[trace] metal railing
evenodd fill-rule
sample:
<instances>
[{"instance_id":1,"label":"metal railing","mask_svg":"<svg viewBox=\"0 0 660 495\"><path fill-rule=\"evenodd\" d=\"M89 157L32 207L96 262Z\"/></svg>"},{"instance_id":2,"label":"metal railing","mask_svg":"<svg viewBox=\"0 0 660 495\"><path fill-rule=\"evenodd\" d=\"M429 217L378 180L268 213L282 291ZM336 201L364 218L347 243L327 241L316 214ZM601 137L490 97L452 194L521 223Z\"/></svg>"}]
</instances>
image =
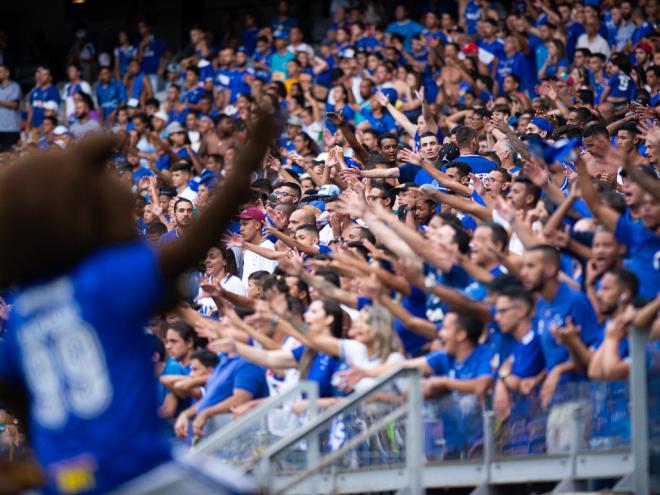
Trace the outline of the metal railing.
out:
<instances>
[{"instance_id":1,"label":"metal railing","mask_svg":"<svg viewBox=\"0 0 660 495\"><path fill-rule=\"evenodd\" d=\"M294 387L278 395L267 400L262 404L214 433L192 448L189 455L194 456L211 455L216 454L244 435L255 435L260 426L267 422L269 415L289 403L304 397L308 402L307 419L311 420L317 416L318 410L319 387L317 382L309 381L301 381ZM251 458L240 460L249 465L254 457L259 457L257 452Z\"/></svg>"},{"instance_id":2,"label":"metal railing","mask_svg":"<svg viewBox=\"0 0 660 495\"><path fill-rule=\"evenodd\" d=\"M281 440L264 452L259 461L253 464L253 473L263 487L268 487L271 493L284 493L310 477L312 482L305 487L306 493L321 493L318 483L318 473L381 429L404 417L406 421L406 438L405 463L407 474L405 485L411 495L418 495L424 493L418 470L423 462L422 444L420 440L423 435L421 418L422 402L422 392L419 369L401 369L392 372L378 380L374 386L368 390L353 394L336 406L321 414L290 436ZM368 399L378 392L403 378L407 378L406 399L390 412L372 424L364 431L321 459L319 448L319 436L329 428L332 422ZM306 468L285 480L280 486L273 487L273 466L275 457L301 442L306 444Z\"/></svg>"},{"instance_id":3,"label":"metal railing","mask_svg":"<svg viewBox=\"0 0 660 495\"><path fill-rule=\"evenodd\" d=\"M479 432L472 431L464 445L478 444L476 451L448 452L445 437L434 453L424 441L441 437L431 428L441 415L458 413L467 425L465 398L457 395L434 401L422 401L421 376L417 370L401 369L379 379L372 388L349 396L339 404L313 418L289 435L275 441L258 456L251 456L241 467L247 472L252 472L259 483L271 493L351 493L401 490L412 494L423 493L424 488L441 487L474 487L473 495L489 494L499 484L556 482L554 493L559 493L586 488L596 479L616 479L614 489L643 495L651 493L649 451L650 444L660 451L660 420L654 415L656 438L649 433L649 401L660 402L660 389L647 396L647 331L630 329L630 375L627 383L583 382L556 404L565 406L561 421L565 444L563 450L550 449L546 443L546 428L549 423L549 412L536 405L521 412L520 417L527 420L527 438L516 438L516 425L510 425L509 447L502 446L502 428L493 412L485 410L475 401L474 410L469 415L470 428L480 424ZM374 458L373 452L358 453L356 462L346 463L346 458L363 448L367 439L405 420L405 434L399 436L400 451L388 458ZM196 453L211 453L224 443L245 433L268 412L259 409L209 439L196 449ZM375 395L394 383L406 379L406 400L390 407L375 407ZM356 417L362 426L346 433L340 445L328 446L328 433L339 423L349 430ZM455 431L459 423L448 421L443 428ZM625 417L612 419L620 409L622 402ZM287 399L278 399L265 405L284 403ZM438 450L444 451L439 457L434 457ZM613 424L596 424L612 420Z\"/></svg>"}]
</instances>

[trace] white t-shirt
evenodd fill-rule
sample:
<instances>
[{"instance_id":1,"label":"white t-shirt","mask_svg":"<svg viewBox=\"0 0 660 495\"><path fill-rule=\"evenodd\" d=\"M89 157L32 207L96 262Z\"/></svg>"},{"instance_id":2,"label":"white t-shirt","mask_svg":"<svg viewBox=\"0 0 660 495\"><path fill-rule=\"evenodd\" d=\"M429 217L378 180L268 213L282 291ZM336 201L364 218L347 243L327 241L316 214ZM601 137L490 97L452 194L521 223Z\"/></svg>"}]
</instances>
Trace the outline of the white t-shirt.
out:
<instances>
[{"instance_id":1,"label":"white t-shirt","mask_svg":"<svg viewBox=\"0 0 660 495\"><path fill-rule=\"evenodd\" d=\"M227 291L243 296L246 296L246 290L241 281L241 279L233 275L228 274L220 281L220 285ZM198 305L210 308L211 311L216 311L217 307L213 299L202 295L202 290L200 287L196 301ZM214 282L214 278L211 278L210 282Z\"/></svg>"},{"instance_id":2,"label":"white t-shirt","mask_svg":"<svg viewBox=\"0 0 660 495\"><path fill-rule=\"evenodd\" d=\"M576 48L587 48L593 53L599 53L603 54L606 58L610 58L611 52L607 42L601 35L597 35L591 40L589 40L588 35L585 33L578 37Z\"/></svg>"},{"instance_id":3,"label":"white t-shirt","mask_svg":"<svg viewBox=\"0 0 660 495\"><path fill-rule=\"evenodd\" d=\"M62 98L65 103L65 114L68 119L72 117L75 113L74 88L71 83L67 83L64 87L62 91ZM79 89L90 96L92 96L92 89L89 83L85 81L81 81L79 84Z\"/></svg>"},{"instance_id":4,"label":"white t-shirt","mask_svg":"<svg viewBox=\"0 0 660 495\"><path fill-rule=\"evenodd\" d=\"M363 343L350 339L340 339L340 359L345 362L353 366L363 369L372 369L382 364L380 357L376 356L372 357L369 356L367 347ZM377 379L373 378L362 378L354 387L355 392L365 390L371 387L376 383ZM385 361L386 364L402 361L405 359L400 352L392 352ZM396 387L401 391L403 384L396 380Z\"/></svg>"},{"instance_id":5,"label":"white t-shirt","mask_svg":"<svg viewBox=\"0 0 660 495\"><path fill-rule=\"evenodd\" d=\"M264 270L272 273L277 266L277 261L268 259L249 250L245 250L243 256L242 281L243 285L247 290L249 277L253 272ZM274 250L274 245L269 239L264 239L259 245L259 247Z\"/></svg>"}]
</instances>

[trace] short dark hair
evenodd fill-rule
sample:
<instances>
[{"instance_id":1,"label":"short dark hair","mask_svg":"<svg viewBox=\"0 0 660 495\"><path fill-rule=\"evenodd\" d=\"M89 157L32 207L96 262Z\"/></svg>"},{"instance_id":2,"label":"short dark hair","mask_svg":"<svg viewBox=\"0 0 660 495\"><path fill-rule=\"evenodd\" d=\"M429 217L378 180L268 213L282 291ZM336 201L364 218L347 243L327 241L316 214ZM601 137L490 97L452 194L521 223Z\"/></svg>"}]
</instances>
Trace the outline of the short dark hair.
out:
<instances>
[{"instance_id":1,"label":"short dark hair","mask_svg":"<svg viewBox=\"0 0 660 495\"><path fill-rule=\"evenodd\" d=\"M546 244L540 244L531 247L527 249L527 253L536 252L542 252L545 262L552 265L559 270L561 266L561 260L559 251L553 246Z\"/></svg>"},{"instance_id":2,"label":"short dark hair","mask_svg":"<svg viewBox=\"0 0 660 495\"><path fill-rule=\"evenodd\" d=\"M167 324L167 330L172 330L179 334L181 338L185 341L190 341L195 339L196 334L193 327L181 320L176 320Z\"/></svg>"},{"instance_id":3,"label":"short dark hair","mask_svg":"<svg viewBox=\"0 0 660 495\"><path fill-rule=\"evenodd\" d=\"M583 134L583 138L599 136L603 136L609 139L609 133L607 129L604 125L600 124L595 124L588 126L584 129Z\"/></svg>"},{"instance_id":4,"label":"short dark hair","mask_svg":"<svg viewBox=\"0 0 660 495\"><path fill-rule=\"evenodd\" d=\"M507 297L512 300L524 302L528 309L527 313L529 314L535 305L535 299L533 293L527 289L521 286L511 286L505 288L499 292L499 296Z\"/></svg>"},{"instance_id":5,"label":"short dark hair","mask_svg":"<svg viewBox=\"0 0 660 495\"><path fill-rule=\"evenodd\" d=\"M385 134L380 134L377 139L377 144L380 149L382 146L382 141L386 139L392 139L398 142L398 137L393 133L383 133Z\"/></svg>"},{"instance_id":6,"label":"short dark hair","mask_svg":"<svg viewBox=\"0 0 660 495\"><path fill-rule=\"evenodd\" d=\"M215 368L219 363L219 359L217 355L211 351L207 349L199 349L190 354L190 360L197 359L201 364L207 368Z\"/></svg>"},{"instance_id":7,"label":"short dark hair","mask_svg":"<svg viewBox=\"0 0 660 495\"><path fill-rule=\"evenodd\" d=\"M604 272L604 274L611 273L616 277L618 282L628 290L631 294L632 298L636 297L639 291L639 280L637 276L632 272L628 270L624 269L609 269Z\"/></svg>"},{"instance_id":8,"label":"short dark hair","mask_svg":"<svg viewBox=\"0 0 660 495\"><path fill-rule=\"evenodd\" d=\"M446 164L445 170L452 168L457 168L458 173L461 178L469 176L472 172L471 166L464 162L460 161L454 161Z\"/></svg>"},{"instance_id":9,"label":"short dark hair","mask_svg":"<svg viewBox=\"0 0 660 495\"><path fill-rule=\"evenodd\" d=\"M509 236L505 228L499 224L494 222L482 222L479 226L489 228L491 232L491 240L494 244L498 243L502 245L502 251L505 251L508 245L509 241Z\"/></svg>"},{"instance_id":10,"label":"short dark hair","mask_svg":"<svg viewBox=\"0 0 660 495\"><path fill-rule=\"evenodd\" d=\"M465 126L460 126L456 131L456 143L460 149L467 146L477 137L477 131L471 127Z\"/></svg>"},{"instance_id":11,"label":"short dark hair","mask_svg":"<svg viewBox=\"0 0 660 495\"><path fill-rule=\"evenodd\" d=\"M530 179L524 174L520 174L514 178L514 183L521 183L525 185L527 194L531 194L534 200L534 204L537 203L541 195L542 191L539 187L532 183Z\"/></svg>"},{"instance_id":12,"label":"short dark hair","mask_svg":"<svg viewBox=\"0 0 660 495\"><path fill-rule=\"evenodd\" d=\"M171 168L172 172L177 171L184 171L191 172L192 168L192 164L189 161L185 160L181 160L173 165Z\"/></svg>"},{"instance_id":13,"label":"short dark hair","mask_svg":"<svg viewBox=\"0 0 660 495\"><path fill-rule=\"evenodd\" d=\"M177 209L179 204L185 202L185 203L189 203L192 207L193 206L193 202L186 198L179 197L175 202L174 205L174 211L176 212Z\"/></svg>"},{"instance_id":14,"label":"short dark hair","mask_svg":"<svg viewBox=\"0 0 660 495\"><path fill-rule=\"evenodd\" d=\"M472 344L476 345L478 344L484 329L484 323L477 317L463 313L456 312L456 323L459 330L464 330L467 334L468 339Z\"/></svg>"}]
</instances>

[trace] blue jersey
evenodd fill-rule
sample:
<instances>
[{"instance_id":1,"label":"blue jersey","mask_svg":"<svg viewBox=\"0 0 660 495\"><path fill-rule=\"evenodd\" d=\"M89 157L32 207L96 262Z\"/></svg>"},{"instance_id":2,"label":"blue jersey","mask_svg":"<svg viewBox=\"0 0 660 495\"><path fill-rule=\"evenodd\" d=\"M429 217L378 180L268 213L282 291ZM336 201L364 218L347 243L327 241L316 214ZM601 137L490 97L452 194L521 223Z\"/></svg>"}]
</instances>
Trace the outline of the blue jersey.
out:
<instances>
[{"instance_id":1,"label":"blue jersey","mask_svg":"<svg viewBox=\"0 0 660 495\"><path fill-rule=\"evenodd\" d=\"M39 127L43 121L44 113L43 105L49 101L55 101L58 105L61 101L59 93L54 85L52 84L45 88L39 87L34 87L30 92L28 96L28 101L32 109L32 127Z\"/></svg>"},{"instance_id":2,"label":"blue jersey","mask_svg":"<svg viewBox=\"0 0 660 495\"><path fill-rule=\"evenodd\" d=\"M512 374L520 378L529 378L538 375L545 367L545 361L539 335L532 329L514 346L512 353Z\"/></svg>"},{"instance_id":3,"label":"blue jersey","mask_svg":"<svg viewBox=\"0 0 660 495\"><path fill-rule=\"evenodd\" d=\"M521 84L520 90L524 91L529 90L535 83L537 78L527 58L521 52L517 52L511 57L504 57L498 61L496 68L496 79L500 88L500 94L503 94L503 87L505 78L510 75L520 76Z\"/></svg>"},{"instance_id":4,"label":"blue jersey","mask_svg":"<svg viewBox=\"0 0 660 495\"><path fill-rule=\"evenodd\" d=\"M608 84L610 91L607 97L623 98L630 100L632 99L634 84L631 77L624 73L621 73L614 75L608 80Z\"/></svg>"},{"instance_id":5,"label":"blue jersey","mask_svg":"<svg viewBox=\"0 0 660 495\"><path fill-rule=\"evenodd\" d=\"M660 288L660 236L624 215L620 215L615 231L616 240L625 245L628 250L627 254L629 258L626 262L626 268L635 273L639 280L639 296L651 299L655 298Z\"/></svg>"},{"instance_id":6,"label":"blue jersey","mask_svg":"<svg viewBox=\"0 0 660 495\"><path fill-rule=\"evenodd\" d=\"M207 93L204 89L201 84L199 84L192 88L184 88L183 92L180 98L182 102L195 105L199 103L200 99Z\"/></svg>"},{"instance_id":7,"label":"blue jersey","mask_svg":"<svg viewBox=\"0 0 660 495\"><path fill-rule=\"evenodd\" d=\"M468 164L472 168L472 173L482 178L497 167L496 163L480 155L460 155L458 158L450 163L461 162ZM446 170L448 163L442 171Z\"/></svg>"},{"instance_id":8,"label":"blue jersey","mask_svg":"<svg viewBox=\"0 0 660 495\"><path fill-rule=\"evenodd\" d=\"M157 390L152 359L152 342L142 329L164 298L163 283L154 252L143 242L103 248L89 256L69 273L19 289L13 301L14 307L9 320L6 344L0 357L0 376L9 382L20 380L26 384L31 403L30 424L32 443L39 462L47 473L49 490L54 492L74 476L81 481L80 493L104 493L118 485L168 460L171 453L161 437L161 423L157 415Z\"/></svg>"},{"instance_id":9,"label":"blue jersey","mask_svg":"<svg viewBox=\"0 0 660 495\"><path fill-rule=\"evenodd\" d=\"M227 359L216 367L207 382L206 388L207 392L199 401L197 409L198 413L227 399L233 395L235 389L239 389L251 394L253 400L268 397L269 393L266 381L264 369L238 356L235 356Z\"/></svg>"},{"instance_id":10,"label":"blue jersey","mask_svg":"<svg viewBox=\"0 0 660 495\"><path fill-rule=\"evenodd\" d=\"M492 371L490 363L491 357L491 352L487 345L478 345L464 361L459 362L452 356L450 356L443 351L438 351L427 355L425 358L428 365L433 371L434 375L441 376L446 376L461 380L468 380L484 376L492 376Z\"/></svg>"},{"instance_id":11,"label":"blue jersey","mask_svg":"<svg viewBox=\"0 0 660 495\"><path fill-rule=\"evenodd\" d=\"M429 342L429 340L404 326L401 321L397 319L394 325L397 333L408 356L417 356L421 352L423 347ZM426 294L419 288L412 286L410 295L403 297L401 304L406 310L414 316L421 318L425 318L426 308Z\"/></svg>"},{"instance_id":12,"label":"blue jersey","mask_svg":"<svg viewBox=\"0 0 660 495\"><path fill-rule=\"evenodd\" d=\"M231 73L231 69L225 68L221 68L216 71L213 81L214 86L219 87L225 89L229 89L231 85L231 79L232 75Z\"/></svg>"},{"instance_id":13,"label":"blue jersey","mask_svg":"<svg viewBox=\"0 0 660 495\"><path fill-rule=\"evenodd\" d=\"M481 14L481 8L477 2L473 0L470 0L466 6L464 13L464 16L466 24L466 30L468 35L473 36L477 33L477 27Z\"/></svg>"},{"instance_id":14,"label":"blue jersey","mask_svg":"<svg viewBox=\"0 0 660 495\"><path fill-rule=\"evenodd\" d=\"M551 332L551 328L564 326L567 322L567 318L571 317L574 325L579 326L582 341L588 347L598 341L601 329L597 322L595 313L585 293L573 288L562 282L552 302L541 298L537 302L536 312L534 321L540 339L547 370L551 370L556 366L567 361L570 357L567 348L557 342ZM565 373L562 377L562 381L570 380L574 375Z\"/></svg>"},{"instance_id":15,"label":"blue jersey","mask_svg":"<svg viewBox=\"0 0 660 495\"><path fill-rule=\"evenodd\" d=\"M127 70L129 64L132 59L137 57L138 50L136 46L129 45L125 47L121 46L114 48L114 55L118 62L119 66L120 75L124 76Z\"/></svg>"},{"instance_id":16,"label":"blue jersey","mask_svg":"<svg viewBox=\"0 0 660 495\"><path fill-rule=\"evenodd\" d=\"M141 66L141 70L144 74L151 75L156 74L159 68L161 58L165 52L166 47L162 41L156 37L152 37L143 50L143 54Z\"/></svg>"},{"instance_id":17,"label":"blue jersey","mask_svg":"<svg viewBox=\"0 0 660 495\"><path fill-rule=\"evenodd\" d=\"M335 372L338 371L341 361L326 354L320 353L316 353L305 379L312 381L316 381L319 385L319 393L321 397L329 397L333 396L332 377ZM299 346L291 351L296 361L299 363L305 350L305 346Z\"/></svg>"},{"instance_id":18,"label":"blue jersey","mask_svg":"<svg viewBox=\"0 0 660 495\"><path fill-rule=\"evenodd\" d=\"M375 117L371 111L365 108L364 107L361 111L362 116L368 121L372 128L380 134L392 132L397 132L396 124L392 116L387 112L384 113L382 117Z\"/></svg>"},{"instance_id":19,"label":"blue jersey","mask_svg":"<svg viewBox=\"0 0 660 495\"><path fill-rule=\"evenodd\" d=\"M127 99L126 93L123 84L116 80L112 79L109 83L105 85L100 83L97 84L96 89L96 94L99 105L103 111L103 117L107 119L110 114L118 109Z\"/></svg>"},{"instance_id":20,"label":"blue jersey","mask_svg":"<svg viewBox=\"0 0 660 495\"><path fill-rule=\"evenodd\" d=\"M492 54L499 59L505 58L504 45L503 41L500 39L496 39L493 41L486 41L478 38L477 42L477 46L482 49Z\"/></svg>"}]
</instances>

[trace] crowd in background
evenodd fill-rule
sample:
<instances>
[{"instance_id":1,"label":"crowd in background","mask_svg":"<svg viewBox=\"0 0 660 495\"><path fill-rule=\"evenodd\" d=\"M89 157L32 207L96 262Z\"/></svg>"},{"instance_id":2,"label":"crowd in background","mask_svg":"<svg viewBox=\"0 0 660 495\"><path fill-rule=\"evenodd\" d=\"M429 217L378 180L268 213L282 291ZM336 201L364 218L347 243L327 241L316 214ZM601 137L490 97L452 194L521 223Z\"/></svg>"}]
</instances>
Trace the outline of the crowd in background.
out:
<instances>
[{"instance_id":1,"label":"crowd in background","mask_svg":"<svg viewBox=\"0 0 660 495\"><path fill-rule=\"evenodd\" d=\"M334 0L326 39L309 40L283 0L274 19L260 24L248 13L239 44L218 46L203 26L191 26L189 45L178 50L165 48L156 26L140 21L136 32L120 31L114 53L98 53L83 29L76 32L63 85L55 83L50 67L37 68L34 87L24 96L7 66L0 66L0 148L4 159L72 143L94 132L110 131L123 143L111 166L135 193L135 229L156 248L184 237L236 161L257 109L276 115L284 130L252 181L252 196L225 235L185 280L186 306L154 320L151 328L161 416L170 420L169 432L181 438L202 437L305 378L319 383L322 407L329 407L399 366L422 369L426 399L446 394L492 396L495 413L506 419L516 396L538 395L544 407L552 408L564 383L626 380L630 366L627 334L631 325L650 330L653 339L660 338L660 193L656 168L660 154L660 31L656 31L657 0L520 0L506 6L484 0L458 1L455 11L423 10L415 3L391 4ZM655 339L647 348L649 371L658 372L660 350ZM286 411L287 418L305 413L303 400Z\"/></svg>"}]
</instances>

